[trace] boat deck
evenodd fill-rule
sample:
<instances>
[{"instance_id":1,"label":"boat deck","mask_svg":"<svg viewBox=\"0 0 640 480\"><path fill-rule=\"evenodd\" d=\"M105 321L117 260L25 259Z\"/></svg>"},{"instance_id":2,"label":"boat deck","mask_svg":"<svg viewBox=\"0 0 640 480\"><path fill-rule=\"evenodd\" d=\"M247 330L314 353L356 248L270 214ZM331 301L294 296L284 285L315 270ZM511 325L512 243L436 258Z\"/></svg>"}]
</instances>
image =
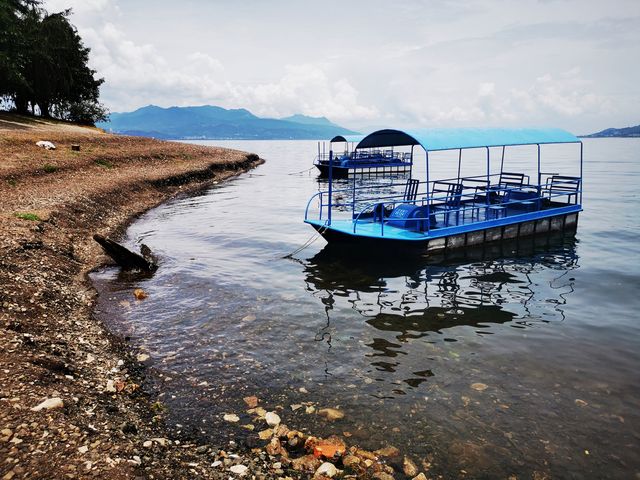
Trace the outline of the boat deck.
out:
<instances>
[{"instance_id":1,"label":"boat deck","mask_svg":"<svg viewBox=\"0 0 640 480\"><path fill-rule=\"evenodd\" d=\"M492 228L538 220L581 211L581 205L567 205L529 212L525 212L520 208L513 208L505 207L501 211L487 206L476 207L476 211L436 212L436 223L427 230L422 230L403 228L389 224L389 218L385 219L384 225L379 221L374 221L370 219L360 219L356 222L350 219L332 219L331 225L327 226L326 221L307 219L306 222L322 232L327 231L332 231L343 235L363 237L374 239L401 240L406 241L422 241Z\"/></svg>"}]
</instances>

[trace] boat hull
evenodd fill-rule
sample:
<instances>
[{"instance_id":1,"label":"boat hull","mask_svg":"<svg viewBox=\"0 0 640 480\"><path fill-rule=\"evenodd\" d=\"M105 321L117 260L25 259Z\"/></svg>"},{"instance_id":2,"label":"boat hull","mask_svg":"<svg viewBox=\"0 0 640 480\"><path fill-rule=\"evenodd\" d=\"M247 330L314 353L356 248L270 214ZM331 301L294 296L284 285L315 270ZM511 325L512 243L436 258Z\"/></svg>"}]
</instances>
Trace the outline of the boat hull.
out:
<instances>
[{"instance_id":1,"label":"boat hull","mask_svg":"<svg viewBox=\"0 0 640 480\"><path fill-rule=\"evenodd\" d=\"M391 163L387 164L382 163L377 165L355 166L346 167L340 166L334 166L332 174L333 178L348 178L349 174L358 175L374 175L397 174L405 174L411 172L411 165L406 163L400 164L395 164ZM329 176L329 166L325 164L314 164L320 172L320 176L328 178Z\"/></svg>"},{"instance_id":2,"label":"boat hull","mask_svg":"<svg viewBox=\"0 0 640 480\"><path fill-rule=\"evenodd\" d=\"M440 235L434 238L426 236L422 239L414 239L408 240L382 236L377 237L356 235L319 224L310 223L328 242L370 249L382 249L388 251L427 254L471 247L476 247L491 243L516 240L520 238L541 235L546 235L556 232L565 232L574 233L577 227L579 210L567 213L558 213L539 218L493 226L488 226L449 235Z\"/></svg>"}]
</instances>

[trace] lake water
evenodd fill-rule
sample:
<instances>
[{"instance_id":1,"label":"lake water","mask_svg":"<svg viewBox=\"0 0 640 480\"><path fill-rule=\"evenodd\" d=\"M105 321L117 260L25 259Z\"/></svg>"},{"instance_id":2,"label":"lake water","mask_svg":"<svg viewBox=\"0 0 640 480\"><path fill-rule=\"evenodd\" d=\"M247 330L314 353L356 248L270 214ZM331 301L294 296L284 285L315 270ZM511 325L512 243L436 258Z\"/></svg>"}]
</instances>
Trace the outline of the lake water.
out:
<instances>
[{"instance_id":1,"label":"lake water","mask_svg":"<svg viewBox=\"0 0 640 480\"><path fill-rule=\"evenodd\" d=\"M97 312L111 328L151 356L148 388L158 394L167 406L175 435L190 434L215 443L246 437L246 430L221 421L222 413L235 412L248 421L242 397L256 394L267 408L284 407L280 415L291 428L304 426L317 435L348 432L348 441L373 450L391 444L445 478L612 478L627 479L640 477L640 226L638 219L640 172L640 139L585 139L585 195L577 235L536 246L525 241L519 251L485 252L480 256L434 263L427 259L359 258L341 256L319 239L292 258L283 258L315 234L302 220L307 199L325 185L310 167L317 143L294 141L201 142L256 152L268 161L255 170L198 195L174 200L145 214L128 229L125 244L147 243L161 258L161 266L152 278L129 278L109 268L92 275L101 294ZM346 418L333 423L289 406L304 403L343 409ZM132 288L142 288L150 294L145 301L134 301ZM512 159L517 165L529 157L525 153Z\"/></svg>"}]
</instances>

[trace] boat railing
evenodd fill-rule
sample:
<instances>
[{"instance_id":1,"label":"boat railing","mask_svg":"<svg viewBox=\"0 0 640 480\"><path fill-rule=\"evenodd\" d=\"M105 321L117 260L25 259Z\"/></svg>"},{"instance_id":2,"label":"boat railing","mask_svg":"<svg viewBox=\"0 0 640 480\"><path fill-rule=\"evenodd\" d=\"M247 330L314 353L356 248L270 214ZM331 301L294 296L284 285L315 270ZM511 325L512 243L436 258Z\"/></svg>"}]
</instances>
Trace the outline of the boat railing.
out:
<instances>
[{"instance_id":1,"label":"boat railing","mask_svg":"<svg viewBox=\"0 0 640 480\"><path fill-rule=\"evenodd\" d=\"M476 193L461 193L454 195L426 196L412 201L388 198L368 203L353 219L353 234L357 232L358 225L371 222L372 216L374 222L380 224L380 236L384 236L385 225L404 222L417 226L414 230L420 230L426 237L434 229L452 227L467 223L467 216L470 216L471 223L506 218L508 208L510 217L515 217L545 208L545 202L552 208L576 204L581 190L577 188L570 190L546 190L536 185L524 185L524 187L502 187L493 184L488 191L498 193L497 201L485 195L479 203ZM422 208L424 215L414 216L407 218L394 218L387 215L402 203ZM553 200L568 196L567 201L552 206Z\"/></svg>"},{"instance_id":2,"label":"boat railing","mask_svg":"<svg viewBox=\"0 0 640 480\"><path fill-rule=\"evenodd\" d=\"M319 191L310 198L305 209L305 220L309 219L309 210L314 199L319 198L319 220L326 216L325 211L329 208L339 207L343 211L350 209L344 207L351 204L351 215L354 225L354 233L361 221L370 220L374 208L382 208L379 204L384 204L385 208L393 208L402 203L428 208L429 217L412 219L425 221L432 217L435 221L426 221L426 232L431 231L431 223L444 223L447 227L452 216L465 218L469 212L472 216L472 221L476 217L480 218L479 211L484 208L484 219L506 215L506 208L511 209L510 216L519 208L526 211L537 210L552 202L562 204L577 204L581 192L579 178L552 174L543 185L524 183L520 185L505 185L494 183L486 176L442 179L426 182L418 182L412 199L406 197L406 182L399 182L382 184L357 185L353 183L351 187L333 190L332 199L328 199L328 190ZM458 185L453 194L449 193L435 192L437 184ZM382 225L389 220L381 216ZM443 222L436 222L441 217L445 218ZM336 197L343 202L335 202ZM499 174L489 176L494 178Z\"/></svg>"},{"instance_id":3,"label":"boat railing","mask_svg":"<svg viewBox=\"0 0 640 480\"><path fill-rule=\"evenodd\" d=\"M331 157L329 153L322 153L316 156L313 164L320 165L318 164L329 165L329 159L333 157L333 165L340 165L345 159L352 163L365 163L375 161L392 161L404 163L412 163L412 156L410 152L395 152L391 150L386 150L382 151L378 150L370 151L365 151L358 150L350 152L336 153Z\"/></svg>"}]
</instances>

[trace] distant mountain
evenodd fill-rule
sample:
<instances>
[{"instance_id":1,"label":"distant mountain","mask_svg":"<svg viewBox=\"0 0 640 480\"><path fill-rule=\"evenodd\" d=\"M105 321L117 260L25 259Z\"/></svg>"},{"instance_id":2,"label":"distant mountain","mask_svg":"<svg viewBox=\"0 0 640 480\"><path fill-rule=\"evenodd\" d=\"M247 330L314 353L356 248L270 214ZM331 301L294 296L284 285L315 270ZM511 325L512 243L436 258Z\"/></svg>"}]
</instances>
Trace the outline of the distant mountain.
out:
<instances>
[{"instance_id":1,"label":"distant mountain","mask_svg":"<svg viewBox=\"0 0 640 480\"><path fill-rule=\"evenodd\" d=\"M333 123L323 117L309 117L297 114L283 119L260 118L245 109L226 109L214 106L174 107L166 108L150 105L131 112L111 113L109 122L100 122L97 126L111 132L138 136L146 136L164 139L327 139L339 134L346 135L357 133Z\"/></svg>"},{"instance_id":2,"label":"distant mountain","mask_svg":"<svg viewBox=\"0 0 640 480\"><path fill-rule=\"evenodd\" d=\"M640 125L635 126L617 129L618 128L612 128L606 129L602 131L588 135L582 136L585 138L592 138L615 137L640 137Z\"/></svg>"}]
</instances>

